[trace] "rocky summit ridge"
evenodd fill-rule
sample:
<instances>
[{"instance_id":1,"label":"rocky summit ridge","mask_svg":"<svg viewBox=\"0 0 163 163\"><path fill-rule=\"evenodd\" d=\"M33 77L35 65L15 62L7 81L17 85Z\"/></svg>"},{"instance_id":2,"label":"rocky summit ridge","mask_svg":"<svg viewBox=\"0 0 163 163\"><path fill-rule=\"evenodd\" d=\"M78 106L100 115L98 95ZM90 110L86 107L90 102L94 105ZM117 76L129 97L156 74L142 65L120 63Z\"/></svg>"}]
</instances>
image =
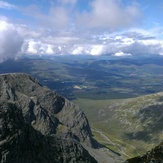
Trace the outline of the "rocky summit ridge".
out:
<instances>
[{"instance_id":1,"label":"rocky summit ridge","mask_svg":"<svg viewBox=\"0 0 163 163\"><path fill-rule=\"evenodd\" d=\"M97 161L83 148L82 143L87 146L92 147L93 143L91 130L87 119L85 115L81 109L77 106L55 92L46 87L42 86L36 79L29 75L21 73L15 73L11 74L4 74L0 75L0 159L1 163L5 163L9 162L16 163L28 163L37 162L41 163L47 162L51 163L55 163L63 162L61 163L74 162L80 163L85 162L91 162L96 163Z\"/></svg>"}]
</instances>

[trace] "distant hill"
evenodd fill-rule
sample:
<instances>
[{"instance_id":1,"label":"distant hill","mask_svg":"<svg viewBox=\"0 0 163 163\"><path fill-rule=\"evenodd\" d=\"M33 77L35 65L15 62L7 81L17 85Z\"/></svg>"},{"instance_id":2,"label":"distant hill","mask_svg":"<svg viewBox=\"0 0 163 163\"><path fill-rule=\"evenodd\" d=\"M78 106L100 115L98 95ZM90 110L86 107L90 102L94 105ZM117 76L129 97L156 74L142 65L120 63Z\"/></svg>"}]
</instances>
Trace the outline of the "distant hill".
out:
<instances>
[{"instance_id":1,"label":"distant hill","mask_svg":"<svg viewBox=\"0 0 163 163\"><path fill-rule=\"evenodd\" d=\"M99 100L108 99L121 99L125 98L138 97L141 95L145 95L159 92L163 90L163 57L146 57L142 58L138 57L124 58L103 56L103 57L91 56L93 57L85 56L81 57L77 56L52 56L47 58L41 57L28 58L24 58L15 61L9 60L5 62L0 64L0 73L4 73L19 72L26 73L30 74L38 79L44 85L45 85L61 94L65 97L71 100L78 98L82 98Z\"/></svg>"}]
</instances>

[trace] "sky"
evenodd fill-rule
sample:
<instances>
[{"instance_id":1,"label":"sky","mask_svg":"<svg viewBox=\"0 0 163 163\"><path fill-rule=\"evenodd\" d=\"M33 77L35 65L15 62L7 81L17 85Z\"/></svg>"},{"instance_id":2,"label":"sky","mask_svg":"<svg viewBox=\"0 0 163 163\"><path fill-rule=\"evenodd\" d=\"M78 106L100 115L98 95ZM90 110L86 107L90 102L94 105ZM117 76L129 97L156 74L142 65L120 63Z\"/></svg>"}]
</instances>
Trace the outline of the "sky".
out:
<instances>
[{"instance_id":1,"label":"sky","mask_svg":"<svg viewBox=\"0 0 163 163\"><path fill-rule=\"evenodd\" d=\"M127 56L156 55L163 55L163 0L0 0L0 63L8 59L16 59L24 56L33 55L94 55L96 56L105 55L118 56L116 57Z\"/></svg>"}]
</instances>

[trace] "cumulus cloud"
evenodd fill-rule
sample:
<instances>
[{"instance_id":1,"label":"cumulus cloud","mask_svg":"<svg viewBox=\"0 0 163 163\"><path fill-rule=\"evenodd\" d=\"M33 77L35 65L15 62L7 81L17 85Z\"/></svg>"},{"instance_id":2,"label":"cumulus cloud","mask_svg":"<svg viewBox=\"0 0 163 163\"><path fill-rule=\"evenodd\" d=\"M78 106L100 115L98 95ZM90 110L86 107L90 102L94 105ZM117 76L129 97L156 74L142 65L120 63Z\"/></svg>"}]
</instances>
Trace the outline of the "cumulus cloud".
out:
<instances>
[{"instance_id":1,"label":"cumulus cloud","mask_svg":"<svg viewBox=\"0 0 163 163\"><path fill-rule=\"evenodd\" d=\"M115 56L119 57L126 56L131 56L133 55L129 53L125 53L121 51L120 52L116 52L116 53L112 55Z\"/></svg>"},{"instance_id":2,"label":"cumulus cloud","mask_svg":"<svg viewBox=\"0 0 163 163\"><path fill-rule=\"evenodd\" d=\"M99 29L99 28L111 30L115 30L123 28L128 27L138 22L138 20L140 20L141 15L142 15L140 10L139 9L137 4L135 3L129 6L123 6L119 0L93 0L90 5L91 11L87 11L83 12L78 15L78 21L80 26L83 26L91 28Z\"/></svg>"},{"instance_id":3,"label":"cumulus cloud","mask_svg":"<svg viewBox=\"0 0 163 163\"><path fill-rule=\"evenodd\" d=\"M149 55L147 56L154 55L162 55L163 53L163 43L162 41L152 40L154 41L150 40L138 40L140 41L136 41L132 44L128 46L123 46L122 49L123 51L127 53L127 52L131 52L131 53L136 56Z\"/></svg>"},{"instance_id":4,"label":"cumulus cloud","mask_svg":"<svg viewBox=\"0 0 163 163\"><path fill-rule=\"evenodd\" d=\"M0 62L1 62L8 59L15 58L19 57L21 49L23 43L23 39L22 38L18 33L14 26L13 25L6 22L7 21L0 20Z\"/></svg>"},{"instance_id":5,"label":"cumulus cloud","mask_svg":"<svg viewBox=\"0 0 163 163\"><path fill-rule=\"evenodd\" d=\"M125 32L121 33L97 35L93 37L88 36L88 37L79 34L69 33L62 33L58 34L41 29L32 29L26 26L22 25L15 25L8 23L4 20L0 20L0 60L2 61L7 59L16 58L24 54L29 55L67 55L65 54L79 55L83 54L88 55L111 55L119 57L122 56L128 56L151 55L163 55L163 41L159 40L152 36L137 32L134 33L130 32Z\"/></svg>"},{"instance_id":6,"label":"cumulus cloud","mask_svg":"<svg viewBox=\"0 0 163 163\"><path fill-rule=\"evenodd\" d=\"M2 61L11 58L16 58L25 54L26 55L67 55L65 54L79 55L83 54L88 55L113 55L118 57L123 56L128 56L151 55L163 55L163 41L157 39L156 35L151 35L147 32L134 31L117 33L116 32L111 34L108 33L100 35L95 35L92 37L89 35L85 35L81 33L66 32L56 33L55 32L46 30L42 28L31 28L25 25L19 24L15 24L8 23L6 17L0 17L0 60Z\"/></svg>"},{"instance_id":7,"label":"cumulus cloud","mask_svg":"<svg viewBox=\"0 0 163 163\"><path fill-rule=\"evenodd\" d=\"M98 55L102 55L104 50L104 45L92 44L80 44L82 45L78 45L72 46L70 50L69 51L70 54L76 55L80 55L84 54L89 55L95 55L93 56Z\"/></svg>"},{"instance_id":8,"label":"cumulus cloud","mask_svg":"<svg viewBox=\"0 0 163 163\"><path fill-rule=\"evenodd\" d=\"M28 35L24 35L25 43L24 41L23 48L23 53L27 54L27 55L31 54L40 55L48 54L46 55L67 55L65 54L79 55L83 54L84 55L111 55L119 57L122 56L129 56L152 55L162 55L163 53L163 41L159 41L153 36L146 35L142 33L137 33L136 31L133 35L133 33L127 32L117 34L113 34L99 35L95 37L76 35L73 33L65 34L63 37L63 34L57 35L52 33L48 33L44 31L40 30L41 31L37 30L38 34L31 30L31 34L30 35L30 31L26 32L26 27L24 32L24 33L28 33Z\"/></svg>"},{"instance_id":9,"label":"cumulus cloud","mask_svg":"<svg viewBox=\"0 0 163 163\"><path fill-rule=\"evenodd\" d=\"M33 54L40 55L40 56L43 55L49 55L54 54L53 47L52 45L40 42L41 41L27 40L26 44L24 44L23 49L24 53L27 53L33 55Z\"/></svg>"}]
</instances>

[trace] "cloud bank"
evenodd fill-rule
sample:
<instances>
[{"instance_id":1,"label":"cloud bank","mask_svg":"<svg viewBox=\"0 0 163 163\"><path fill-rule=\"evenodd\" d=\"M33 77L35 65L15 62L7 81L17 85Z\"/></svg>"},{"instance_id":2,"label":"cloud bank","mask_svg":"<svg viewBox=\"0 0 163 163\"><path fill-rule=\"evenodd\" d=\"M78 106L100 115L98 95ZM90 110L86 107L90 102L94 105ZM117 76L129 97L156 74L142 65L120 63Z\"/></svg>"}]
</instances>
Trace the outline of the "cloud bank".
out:
<instances>
[{"instance_id":1,"label":"cloud bank","mask_svg":"<svg viewBox=\"0 0 163 163\"><path fill-rule=\"evenodd\" d=\"M58 0L55 4L51 3L46 11L42 12L42 8L36 5L31 5L24 8L0 1L0 8L4 8L12 10L13 6L17 10L23 12L32 23L21 21L17 23L12 23L5 16L0 16L0 60L1 62L8 59L14 59L26 55L78 55L109 55L118 57L125 56L155 55L163 55L163 41L160 32L161 28L157 28L150 30L144 30L137 28L133 28L132 26L141 22L137 19L140 19L142 15L138 4L134 3L124 7L121 0L95 0L89 1L89 5L85 9L75 10L78 4L78 0Z\"/></svg>"},{"instance_id":2,"label":"cloud bank","mask_svg":"<svg viewBox=\"0 0 163 163\"><path fill-rule=\"evenodd\" d=\"M163 55L163 41L158 39L153 36L149 36L145 34L137 32L125 32L117 34L118 33L110 34L96 35L96 38L88 36L88 37L80 35L74 35L73 33L63 36L65 37L59 35L57 37L54 33L54 35L50 34L50 32L48 36L46 31L40 31L40 34L36 35L35 35L34 39L27 39L24 38L25 41L23 45L26 48L24 48L22 53L29 55L31 54L38 55L45 55L43 54L52 55L65 55L69 54L76 55L110 55L119 57L122 56L131 56L154 55ZM33 36L33 31L31 35ZM29 32L28 34L28 38L29 38Z\"/></svg>"},{"instance_id":3,"label":"cloud bank","mask_svg":"<svg viewBox=\"0 0 163 163\"><path fill-rule=\"evenodd\" d=\"M82 26L86 26L84 27L99 29L99 28L103 29L107 29L113 31L134 25L139 21L142 15L140 10L139 9L137 4L135 3L132 4L127 6L123 6L120 0L95 0L91 2L90 5L91 10L83 12L78 15L78 21L81 27Z\"/></svg>"},{"instance_id":4,"label":"cloud bank","mask_svg":"<svg viewBox=\"0 0 163 163\"><path fill-rule=\"evenodd\" d=\"M109 34L110 33L94 35L89 35L77 34L68 32L62 33L62 32L57 34L52 31L48 31L43 29L32 29L24 25L8 23L6 20L0 20L0 60L1 62L7 59L14 59L20 57L24 55L39 55L37 56L46 55L96 55L110 55L119 57L124 56L130 56L153 55L163 55L163 41L157 39L157 35L149 35L147 30L146 32L134 29L133 31L126 31L118 33L117 32Z\"/></svg>"},{"instance_id":5,"label":"cloud bank","mask_svg":"<svg viewBox=\"0 0 163 163\"><path fill-rule=\"evenodd\" d=\"M21 54L22 53L21 49L23 44L23 39L19 34L16 29L15 26L4 21L0 21L0 62L4 62L2 61L9 59L13 59L14 57L14 59L18 58Z\"/></svg>"}]
</instances>

